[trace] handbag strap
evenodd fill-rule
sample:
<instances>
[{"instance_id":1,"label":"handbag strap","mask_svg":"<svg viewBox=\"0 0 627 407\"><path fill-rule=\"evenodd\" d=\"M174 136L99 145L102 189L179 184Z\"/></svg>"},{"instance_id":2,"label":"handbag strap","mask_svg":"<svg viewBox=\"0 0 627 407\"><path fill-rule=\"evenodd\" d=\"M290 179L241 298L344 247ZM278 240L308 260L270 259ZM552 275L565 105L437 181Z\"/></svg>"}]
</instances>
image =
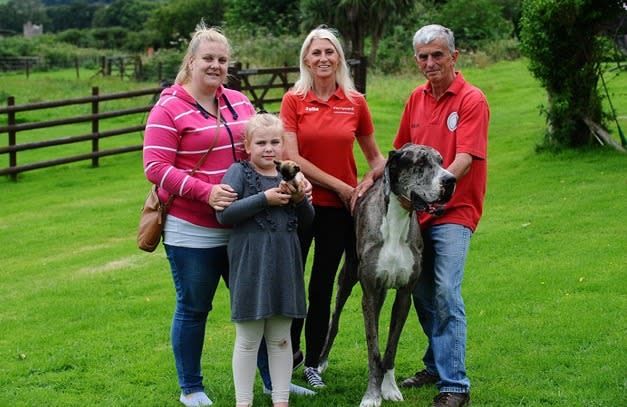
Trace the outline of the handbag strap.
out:
<instances>
[{"instance_id":1,"label":"handbag strap","mask_svg":"<svg viewBox=\"0 0 627 407\"><path fill-rule=\"evenodd\" d=\"M217 110L216 122L216 126L212 143L210 147L203 155L197 163L190 173L190 176L193 176L204 163L209 153L213 150L217 143L221 121L220 108L219 103L219 99L216 98ZM162 208L163 212L164 216L177 195L171 193L168 199Z\"/></svg>"}]
</instances>

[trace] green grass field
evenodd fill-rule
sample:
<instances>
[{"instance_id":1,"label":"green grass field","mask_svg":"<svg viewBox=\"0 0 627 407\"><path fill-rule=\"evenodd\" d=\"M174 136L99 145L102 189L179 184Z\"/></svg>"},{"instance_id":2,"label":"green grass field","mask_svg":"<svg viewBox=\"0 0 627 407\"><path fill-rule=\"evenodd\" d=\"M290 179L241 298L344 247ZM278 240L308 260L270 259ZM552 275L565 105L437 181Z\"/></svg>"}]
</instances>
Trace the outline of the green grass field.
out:
<instances>
[{"instance_id":1,"label":"green grass field","mask_svg":"<svg viewBox=\"0 0 627 407\"><path fill-rule=\"evenodd\" d=\"M528 74L523 61L499 63L480 70L464 69L464 77L484 89L491 106L489 153L489 181L484 216L472 241L464 284L468 323L467 369L472 382L473 406L618 406L627 404L627 232L627 156L609 149L566 152L555 155L534 153L534 146L542 140L544 121L537 108L546 101L544 92ZM141 167L141 153L101 158L101 168L90 168L88 161L21 174L16 182L0 177L0 300L0 406L177 406L179 393L168 334L175 299L168 266L162 249L150 254L135 249L135 231L140 207L148 187ZM356 287L344 311L340 330L325 377L327 387L312 398L292 397L291 406L357 406L366 388L367 360L359 298L360 290ZM235 405L230 362L235 329L229 319L228 291L221 285L209 318L202 365L208 394L218 406ZM368 100L374 117L380 149L389 151L405 99L418 82L418 77L373 77L368 80ZM400 341L396 367L397 379L405 378L419 369L426 342L412 311ZM627 75L606 77L622 128L627 130ZM436 389L404 390L405 403L383 402L383 406L429 406ZM257 380L255 405L272 406ZM10 81L17 90L39 86L15 76ZM86 81L74 81L70 91L90 92ZM63 98L50 87L41 99ZM380 326L387 327L391 293ZM115 83L105 84L100 92L114 92ZM294 381L303 385L302 370L296 371ZM8 91L3 77L0 93ZM361 171L365 160L358 154ZM42 80L51 85L55 78Z\"/></svg>"}]
</instances>

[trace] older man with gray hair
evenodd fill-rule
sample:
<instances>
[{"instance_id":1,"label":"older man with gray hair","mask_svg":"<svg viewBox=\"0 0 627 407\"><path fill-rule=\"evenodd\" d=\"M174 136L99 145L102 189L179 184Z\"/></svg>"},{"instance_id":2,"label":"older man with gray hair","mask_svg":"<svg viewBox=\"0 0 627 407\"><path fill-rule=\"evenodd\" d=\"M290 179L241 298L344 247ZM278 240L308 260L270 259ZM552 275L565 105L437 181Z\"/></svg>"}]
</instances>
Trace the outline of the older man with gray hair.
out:
<instances>
[{"instance_id":1,"label":"older man with gray hair","mask_svg":"<svg viewBox=\"0 0 627 407\"><path fill-rule=\"evenodd\" d=\"M422 328L428 339L428 346L423 358L425 368L401 383L401 387L418 387L435 384L439 390L432 407L458 407L470 404L470 383L465 366L466 338L466 316L461 291L465 263L471 237L481 218L486 187L489 107L483 92L469 84L455 68L459 53L455 46L453 31L440 25L427 25L416 32L413 39L416 63L427 81L414 90L405 106L394 144L396 149L408 142L430 146L439 151L443 158L443 166L457 178L456 189L443 214L420 214L419 219L424 242L423 269L413 295L414 304Z\"/></svg>"}]
</instances>

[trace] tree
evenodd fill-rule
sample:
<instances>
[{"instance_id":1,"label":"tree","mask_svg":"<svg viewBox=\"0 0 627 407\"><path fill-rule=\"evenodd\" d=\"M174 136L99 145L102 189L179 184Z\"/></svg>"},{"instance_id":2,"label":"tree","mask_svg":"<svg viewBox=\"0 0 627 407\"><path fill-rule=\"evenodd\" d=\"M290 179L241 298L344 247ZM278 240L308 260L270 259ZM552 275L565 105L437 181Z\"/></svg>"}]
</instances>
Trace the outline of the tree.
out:
<instances>
[{"instance_id":1,"label":"tree","mask_svg":"<svg viewBox=\"0 0 627 407\"><path fill-rule=\"evenodd\" d=\"M224 18L225 0L174 0L163 4L153 12L148 22L148 27L156 31L160 36L163 44L172 45L189 40L191 34L194 30L196 25L203 19L208 26L222 26Z\"/></svg>"},{"instance_id":2,"label":"tree","mask_svg":"<svg viewBox=\"0 0 627 407\"><path fill-rule=\"evenodd\" d=\"M23 25L29 21L35 24L44 25L44 29L49 20L48 19L43 5L40 0L11 0L0 8L0 28L14 31L20 34L23 30Z\"/></svg>"},{"instance_id":3,"label":"tree","mask_svg":"<svg viewBox=\"0 0 627 407\"><path fill-rule=\"evenodd\" d=\"M512 37L514 32L514 28L512 23L505 19L503 12L503 7L493 0L449 0L446 4L442 5L439 12L439 23L451 29L454 33L456 46L461 49L471 49L475 50L481 47L486 42L504 38Z\"/></svg>"},{"instance_id":4,"label":"tree","mask_svg":"<svg viewBox=\"0 0 627 407\"><path fill-rule=\"evenodd\" d=\"M370 60L374 61L376 57L377 46L388 25L390 25L405 12L411 9L414 2L410 0L374 0L370 1L360 0L301 0L301 13L304 27L308 30L322 23L328 24L338 29L346 39L347 54L352 57L365 56L365 41L368 34L371 39Z\"/></svg>"},{"instance_id":5,"label":"tree","mask_svg":"<svg viewBox=\"0 0 627 407\"><path fill-rule=\"evenodd\" d=\"M101 8L95 13L92 23L93 27L100 27L102 28L116 26L126 28L133 31L140 31L152 13L158 6L155 2L150 1L124 0L114 0L111 4Z\"/></svg>"},{"instance_id":6,"label":"tree","mask_svg":"<svg viewBox=\"0 0 627 407\"><path fill-rule=\"evenodd\" d=\"M544 110L548 124L544 139L544 147L552 149L587 146L594 143L595 135L600 137L599 126L607 116L602 109L602 99L598 90L598 86L606 41L603 41L604 26L614 20L616 16L625 13L623 0L522 0L521 37L522 52L530 58L529 69L547 91L548 105Z\"/></svg>"},{"instance_id":7,"label":"tree","mask_svg":"<svg viewBox=\"0 0 627 407\"><path fill-rule=\"evenodd\" d=\"M287 34L295 35L298 33L299 21L299 0L278 0L270 2L261 2L257 0L230 0L225 14L226 22L228 27L234 27L243 28L254 34L260 28L264 28L269 32L276 36Z\"/></svg>"},{"instance_id":8,"label":"tree","mask_svg":"<svg viewBox=\"0 0 627 407\"><path fill-rule=\"evenodd\" d=\"M68 3L47 7L46 12L50 21L50 27L46 31L53 32L57 32L70 29L83 29L90 28L92 24L92 19L94 14L98 9L103 7L102 5L90 4L85 0L73 0Z\"/></svg>"}]
</instances>

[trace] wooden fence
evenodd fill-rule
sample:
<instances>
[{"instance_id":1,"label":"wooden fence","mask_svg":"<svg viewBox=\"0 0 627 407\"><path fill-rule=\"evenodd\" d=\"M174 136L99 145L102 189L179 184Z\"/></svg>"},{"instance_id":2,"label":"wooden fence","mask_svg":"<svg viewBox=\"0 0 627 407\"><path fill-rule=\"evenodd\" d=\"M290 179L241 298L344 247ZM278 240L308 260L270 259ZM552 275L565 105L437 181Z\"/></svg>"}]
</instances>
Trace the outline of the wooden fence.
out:
<instances>
[{"instance_id":1,"label":"wooden fence","mask_svg":"<svg viewBox=\"0 0 627 407\"><path fill-rule=\"evenodd\" d=\"M32 69L40 64L40 57L2 57L0 60L0 71L12 71L23 70L28 78L30 73Z\"/></svg>"},{"instance_id":2,"label":"wooden fence","mask_svg":"<svg viewBox=\"0 0 627 407\"><path fill-rule=\"evenodd\" d=\"M7 175L16 180L19 173L78 161L91 160L93 167L98 167L100 157L142 150L142 143L102 149L99 140L144 131L145 122L134 126L122 127L103 131L102 123L107 119L150 112L152 105L136 101L136 107L107 111L101 108L104 102L115 100L138 98L152 94L154 102L163 87L126 92L100 95L98 87L93 87L91 96L61 100L18 105L12 95L7 98L7 107L0 107L0 123L5 122L1 116L6 115L6 125L0 127L0 137L6 134L7 146L0 146L0 156L8 156L8 166L4 167L0 166L0 175ZM266 110L271 106L278 107L283 93L293 86L299 67L266 68L260 69L242 69L241 64L234 64L229 69L230 80L227 87L239 90L246 94L258 110ZM91 141L90 151L50 159L18 164L18 154L30 150L35 150ZM85 134L35 141L19 142L19 135L29 131L73 124L83 124L86 129L91 125L91 131ZM36 121L29 121L24 117L18 117L19 114L45 109L59 109L73 105L87 105L91 105L91 114L65 117L58 110L54 112L55 119ZM358 90L365 94L366 86L366 59L348 61Z\"/></svg>"}]
</instances>

